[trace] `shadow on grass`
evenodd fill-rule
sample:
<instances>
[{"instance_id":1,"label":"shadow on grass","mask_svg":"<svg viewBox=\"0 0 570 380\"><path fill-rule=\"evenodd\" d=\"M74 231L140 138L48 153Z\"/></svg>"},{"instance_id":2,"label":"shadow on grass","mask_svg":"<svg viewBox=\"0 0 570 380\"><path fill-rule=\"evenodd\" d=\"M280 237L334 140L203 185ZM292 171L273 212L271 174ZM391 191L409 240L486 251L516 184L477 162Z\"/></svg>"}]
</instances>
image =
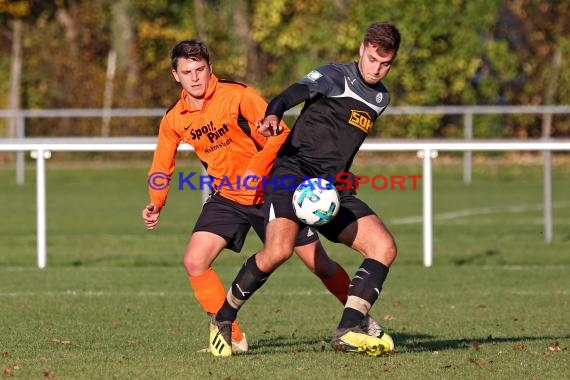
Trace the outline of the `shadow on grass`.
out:
<instances>
[{"instance_id":1,"label":"shadow on grass","mask_svg":"<svg viewBox=\"0 0 570 380\"><path fill-rule=\"evenodd\" d=\"M422 352L451 350L477 348L487 345L506 343L519 343L540 340L560 341L561 340L570 339L570 335L560 336L529 336L495 337L491 336L483 337L436 340L434 336L426 334L416 334L396 333L391 335L396 343L396 351L401 353L412 352ZM270 353L315 352L331 351L329 343L331 337L323 338L318 338L287 336L277 336L264 338L251 342L249 351L243 355L254 355Z\"/></svg>"},{"instance_id":2,"label":"shadow on grass","mask_svg":"<svg viewBox=\"0 0 570 380\"><path fill-rule=\"evenodd\" d=\"M500 257L500 250L491 249L481 253L477 254L473 254L469 256L454 260L454 264L457 266L461 266L473 264L478 264L480 265L489 264L488 259L495 256Z\"/></svg>"},{"instance_id":3,"label":"shadow on grass","mask_svg":"<svg viewBox=\"0 0 570 380\"><path fill-rule=\"evenodd\" d=\"M251 343L248 352L244 355L253 355L269 353L280 353L303 352L320 352L330 349L329 342L330 338L326 340L316 337L301 337L278 335L257 340Z\"/></svg>"},{"instance_id":4,"label":"shadow on grass","mask_svg":"<svg viewBox=\"0 0 570 380\"><path fill-rule=\"evenodd\" d=\"M501 337L494 337L490 335L486 337L481 337L453 339L436 340L433 336L425 334L411 334L399 333L392 335L399 351L421 352L424 351L438 351L470 348L503 343L518 343L541 340L546 340L557 341L570 338L570 335L560 336L523 336Z\"/></svg>"}]
</instances>

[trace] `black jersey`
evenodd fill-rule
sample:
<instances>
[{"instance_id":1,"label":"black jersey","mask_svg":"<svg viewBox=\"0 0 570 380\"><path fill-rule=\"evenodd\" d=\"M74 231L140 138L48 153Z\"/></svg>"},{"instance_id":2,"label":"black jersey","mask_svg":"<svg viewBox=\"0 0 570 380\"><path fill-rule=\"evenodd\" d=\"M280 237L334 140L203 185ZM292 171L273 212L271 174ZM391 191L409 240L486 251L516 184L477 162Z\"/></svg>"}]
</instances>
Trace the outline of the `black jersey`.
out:
<instances>
[{"instance_id":1,"label":"black jersey","mask_svg":"<svg viewBox=\"0 0 570 380\"><path fill-rule=\"evenodd\" d=\"M348 171L356 154L372 127L375 121L385 109L389 102L389 93L382 83L371 86L362 79L356 62L350 63L333 63L321 66L312 71L297 83L308 87L311 99L306 100L303 108L279 154L274 166L275 171L281 173L298 173L315 177L324 177L335 176L339 173Z\"/></svg>"}]
</instances>

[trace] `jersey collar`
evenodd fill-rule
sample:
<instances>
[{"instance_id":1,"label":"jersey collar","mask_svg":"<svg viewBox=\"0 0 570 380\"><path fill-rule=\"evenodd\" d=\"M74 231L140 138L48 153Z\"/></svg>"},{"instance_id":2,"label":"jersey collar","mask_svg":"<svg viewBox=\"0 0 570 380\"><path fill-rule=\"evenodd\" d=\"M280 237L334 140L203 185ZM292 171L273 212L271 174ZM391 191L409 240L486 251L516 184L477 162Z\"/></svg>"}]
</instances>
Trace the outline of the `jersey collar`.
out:
<instances>
[{"instance_id":1,"label":"jersey collar","mask_svg":"<svg viewBox=\"0 0 570 380\"><path fill-rule=\"evenodd\" d=\"M215 92L218 83L218 79L212 72L212 74L208 83L205 96L204 101L202 105L202 110L212 98ZM202 111L197 109L190 109L186 100L186 98L189 96L183 88L181 91L181 99L183 100L184 108L181 112L185 112Z\"/></svg>"}]
</instances>

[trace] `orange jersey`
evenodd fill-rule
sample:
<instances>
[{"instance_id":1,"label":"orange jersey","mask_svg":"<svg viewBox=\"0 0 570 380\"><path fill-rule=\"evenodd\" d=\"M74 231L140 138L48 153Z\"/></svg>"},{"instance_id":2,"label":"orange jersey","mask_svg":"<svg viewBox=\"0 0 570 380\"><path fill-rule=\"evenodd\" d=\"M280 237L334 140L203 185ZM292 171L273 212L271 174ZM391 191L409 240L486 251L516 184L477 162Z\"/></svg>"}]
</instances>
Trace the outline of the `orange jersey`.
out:
<instances>
[{"instance_id":1,"label":"orange jersey","mask_svg":"<svg viewBox=\"0 0 570 380\"><path fill-rule=\"evenodd\" d=\"M263 204L263 192L261 186L257 189L249 189L243 186L243 180L246 173L255 175L260 178L267 175L275 159L277 152L289 133L289 129L285 127L283 133L278 136L267 138L257 133L254 123L264 117L267 104L255 90L241 83L220 80L212 73L201 109L191 109L186 100L187 94L183 89L180 98L166 113L161 120L157 145L149 175L156 172L166 173L171 179L174 171L176 150L181 142L186 142L194 148L196 154L203 164L207 172L213 179L213 187L225 197L243 205ZM149 186L150 201L161 207L165 205L169 189L158 190ZM193 183L197 188L200 183Z\"/></svg>"}]
</instances>

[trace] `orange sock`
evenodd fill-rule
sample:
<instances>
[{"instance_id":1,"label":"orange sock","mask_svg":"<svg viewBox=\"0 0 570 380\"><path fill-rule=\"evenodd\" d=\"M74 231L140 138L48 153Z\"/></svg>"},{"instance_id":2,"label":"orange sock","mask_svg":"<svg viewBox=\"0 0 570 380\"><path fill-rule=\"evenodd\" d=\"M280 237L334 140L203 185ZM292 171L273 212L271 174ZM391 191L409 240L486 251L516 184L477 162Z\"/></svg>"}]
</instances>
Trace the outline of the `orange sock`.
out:
<instances>
[{"instance_id":1,"label":"orange sock","mask_svg":"<svg viewBox=\"0 0 570 380\"><path fill-rule=\"evenodd\" d=\"M194 292L195 298L205 311L210 314L215 314L222 306L226 298L226 291L219 277L213 268L209 268L204 274L197 276L189 276L189 282ZM243 334L236 321L232 325L232 340L238 341L243 339Z\"/></svg>"},{"instance_id":2,"label":"orange sock","mask_svg":"<svg viewBox=\"0 0 570 380\"><path fill-rule=\"evenodd\" d=\"M343 305L346 303L348 296L348 291L350 282L350 278L347 273L342 266L337 263L337 270L333 276L329 278L325 279L320 279L327 288Z\"/></svg>"},{"instance_id":3,"label":"orange sock","mask_svg":"<svg viewBox=\"0 0 570 380\"><path fill-rule=\"evenodd\" d=\"M243 333L240 328L236 320L232 324L232 341L241 341L244 337Z\"/></svg>"}]
</instances>

